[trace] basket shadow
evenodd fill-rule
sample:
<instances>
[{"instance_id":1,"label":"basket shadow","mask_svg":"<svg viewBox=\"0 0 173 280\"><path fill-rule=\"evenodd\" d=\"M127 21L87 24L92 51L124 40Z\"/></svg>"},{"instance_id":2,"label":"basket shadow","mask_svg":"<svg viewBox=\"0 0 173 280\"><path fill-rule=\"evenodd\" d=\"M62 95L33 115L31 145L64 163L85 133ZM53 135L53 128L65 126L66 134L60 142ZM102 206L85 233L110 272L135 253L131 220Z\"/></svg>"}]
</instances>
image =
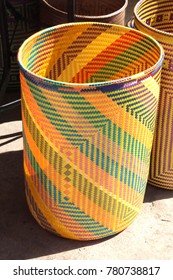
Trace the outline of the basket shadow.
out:
<instances>
[{"instance_id":1,"label":"basket shadow","mask_svg":"<svg viewBox=\"0 0 173 280\"><path fill-rule=\"evenodd\" d=\"M144 203L148 203L159 200L172 198L173 196L173 190L170 190L156 187L149 184L148 183L146 190L144 199Z\"/></svg>"},{"instance_id":2,"label":"basket shadow","mask_svg":"<svg viewBox=\"0 0 173 280\"><path fill-rule=\"evenodd\" d=\"M32 216L28 208L25 196L23 165L23 151L16 151L14 152L9 152L0 154L0 205L0 260L22 260L41 257L71 250L74 250L86 246L103 242L108 239L112 238L113 236L94 241L80 241L65 239L57 236L41 228Z\"/></svg>"}]
</instances>

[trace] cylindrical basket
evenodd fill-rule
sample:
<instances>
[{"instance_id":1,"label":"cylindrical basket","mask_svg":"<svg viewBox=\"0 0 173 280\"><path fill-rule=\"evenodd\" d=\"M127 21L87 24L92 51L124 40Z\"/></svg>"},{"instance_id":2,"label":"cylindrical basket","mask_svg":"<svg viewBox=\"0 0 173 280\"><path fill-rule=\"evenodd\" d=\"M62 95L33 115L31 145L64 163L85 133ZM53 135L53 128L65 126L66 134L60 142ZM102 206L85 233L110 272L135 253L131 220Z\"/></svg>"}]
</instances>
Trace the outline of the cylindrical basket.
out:
<instances>
[{"instance_id":1,"label":"cylindrical basket","mask_svg":"<svg viewBox=\"0 0 173 280\"><path fill-rule=\"evenodd\" d=\"M173 190L173 1L163 0L159 0L155 1L151 0L144 0L137 3L134 10L134 20L129 22L129 26L134 27L139 30L142 31L158 40L163 46L165 54L161 78L161 89L155 133L151 158L151 164L149 178L149 183L155 186L168 189Z\"/></svg>"},{"instance_id":2,"label":"cylindrical basket","mask_svg":"<svg viewBox=\"0 0 173 280\"><path fill-rule=\"evenodd\" d=\"M9 90L15 90L20 88L19 73L19 68L18 63L16 58L17 56L17 52L19 47L23 42L23 41L38 30L38 12L39 0L9 0L7 7L8 14L7 19L8 29L8 33L10 48L11 58L10 56L11 66L8 87ZM4 62L6 58L2 56L3 52L1 38L0 39L0 83L3 76L4 68Z\"/></svg>"},{"instance_id":3,"label":"cylindrical basket","mask_svg":"<svg viewBox=\"0 0 173 280\"><path fill-rule=\"evenodd\" d=\"M33 215L42 227L66 238L82 240L91 240L101 238L118 233L130 225L140 211L144 196L148 176L150 156L158 101L160 76L163 58L163 50L157 41L138 31L117 25L87 22L81 23L65 24L46 29L28 38L22 45L19 51L18 58L20 66L22 95L22 112L24 147L24 168L26 183L26 194L29 207Z\"/></svg>"},{"instance_id":4,"label":"cylindrical basket","mask_svg":"<svg viewBox=\"0 0 173 280\"><path fill-rule=\"evenodd\" d=\"M125 15L125 11L129 0L122 0L118 1L112 0L87 0L79 1L81 0L76 0L75 3L76 4L75 9L74 21L81 22L85 21L112 23L124 25ZM59 24L66 23L68 19L67 10L67 0L62 1L60 0L40 0L40 22L43 27L48 27Z\"/></svg>"}]
</instances>

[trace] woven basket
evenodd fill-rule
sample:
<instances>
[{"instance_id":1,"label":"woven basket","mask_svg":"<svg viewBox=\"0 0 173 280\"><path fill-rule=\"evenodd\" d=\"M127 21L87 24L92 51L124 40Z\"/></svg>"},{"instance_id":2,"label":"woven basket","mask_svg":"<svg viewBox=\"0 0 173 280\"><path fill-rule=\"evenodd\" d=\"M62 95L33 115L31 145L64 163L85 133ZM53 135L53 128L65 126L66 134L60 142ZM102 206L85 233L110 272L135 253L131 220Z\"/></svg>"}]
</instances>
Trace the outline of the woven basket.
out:
<instances>
[{"instance_id":1,"label":"woven basket","mask_svg":"<svg viewBox=\"0 0 173 280\"><path fill-rule=\"evenodd\" d=\"M19 46L21 45L26 38L37 31L38 31L38 25L37 21L38 15L38 9L39 1L37 0L9 0L13 8L18 13L15 19L15 15L12 12L8 10L8 19L7 17L8 23L9 39L11 46L11 68L9 80L8 87L10 90L19 89L20 85L19 74L19 69L16 57ZM0 40L0 82L3 75L4 67L4 63L5 57L2 56L1 43L1 37ZM19 15L21 18L19 18L18 17ZM21 19L22 17L23 17L23 20Z\"/></svg>"},{"instance_id":2,"label":"woven basket","mask_svg":"<svg viewBox=\"0 0 173 280\"><path fill-rule=\"evenodd\" d=\"M76 13L74 17L74 21L95 21L119 24L124 25L125 15L125 10L128 4L128 0L122 0L118 1L112 0L85 0L81 1L79 0L75 0L76 5L75 9ZM40 0L40 22L43 27L48 27L59 24L63 23L67 23L67 0L62 1L60 0Z\"/></svg>"},{"instance_id":3,"label":"woven basket","mask_svg":"<svg viewBox=\"0 0 173 280\"><path fill-rule=\"evenodd\" d=\"M173 120L173 52L173 1L157 0L158 1L149 0L145 0L137 3L137 4L134 10L134 20L129 21L129 26L133 27L133 24L137 30L142 31L158 40L163 46L165 53L165 57L163 65L161 83L161 91L158 110L158 114L151 158L151 164L149 178L149 183L155 186L168 189L173 190Z\"/></svg>"},{"instance_id":4,"label":"woven basket","mask_svg":"<svg viewBox=\"0 0 173 280\"><path fill-rule=\"evenodd\" d=\"M163 58L163 51L159 44L152 38L138 31L116 25L89 22L83 23L65 24L50 28L37 33L24 42L19 51L18 57L20 65L22 93L22 112L24 143L24 166L26 182L26 194L29 207L33 215L42 227L66 238L84 240L90 240L97 239L118 233L130 225L140 211L143 200L148 176L150 155L153 137L159 92L160 75Z\"/></svg>"}]
</instances>

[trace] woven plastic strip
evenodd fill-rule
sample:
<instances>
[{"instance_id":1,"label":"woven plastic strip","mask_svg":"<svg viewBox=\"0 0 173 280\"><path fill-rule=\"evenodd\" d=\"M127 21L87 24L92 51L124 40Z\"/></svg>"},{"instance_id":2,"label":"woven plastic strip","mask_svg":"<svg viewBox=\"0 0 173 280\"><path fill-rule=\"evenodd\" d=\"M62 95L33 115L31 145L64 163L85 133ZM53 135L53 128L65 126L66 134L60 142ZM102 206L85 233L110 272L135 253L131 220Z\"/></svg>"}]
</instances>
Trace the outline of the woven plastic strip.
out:
<instances>
[{"instance_id":1,"label":"woven plastic strip","mask_svg":"<svg viewBox=\"0 0 173 280\"><path fill-rule=\"evenodd\" d=\"M116 25L93 23L79 23L62 25L41 31L24 42L19 51L18 57L20 65L22 93L22 114L24 138L24 166L26 182L26 194L29 207L36 220L45 228L63 237L82 240L90 240L102 238L119 232L126 228L133 221L140 211L144 196L148 176L150 155L153 137L159 92L160 75L163 58L163 51L159 44L150 37L138 31Z\"/></svg>"},{"instance_id":2,"label":"woven plastic strip","mask_svg":"<svg viewBox=\"0 0 173 280\"><path fill-rule=\"evenodd\" d=\"M149 0L140 1L136 6L134 13L135 14L134 23L136 28L152 36L162 44L165 52L165 57L162 72L161 85L161 89L155 135L154 140L151 159L151 165L149 179L149 183L158 187L173 190L173 120L173 64L172 60L173 54L173 1L157 0L158 1Z\"/></svg>"},{"instance_id":3,"label":"woven plastic strip","mask_svg":"<svg viewBox=\"0 0 173 280\"><path fill-rule=\"evenodd\" d=\"M75 10L74 21L92 21L112 23L124 25L125 15L126 8L129 0L121 0L117 1L113 0L75 0ZM47 27L59 24L66 23L68 18L67 11L67 0L40 0L40 22L43 27Z\"/></svg>"}]
</instances>

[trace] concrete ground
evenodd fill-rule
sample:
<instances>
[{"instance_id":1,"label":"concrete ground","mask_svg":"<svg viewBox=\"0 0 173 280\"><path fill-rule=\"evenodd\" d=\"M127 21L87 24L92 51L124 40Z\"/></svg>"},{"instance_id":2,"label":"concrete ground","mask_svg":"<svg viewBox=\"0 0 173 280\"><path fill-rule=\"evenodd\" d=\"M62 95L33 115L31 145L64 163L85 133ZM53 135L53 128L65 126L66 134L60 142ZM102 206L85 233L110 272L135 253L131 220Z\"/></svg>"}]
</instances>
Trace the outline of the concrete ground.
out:
<instances>
[{"instance_id":1,"label":"concrete ground","mask_svg":"<svg viewBox=\"0 0 173 280\"><path fill-rule=\"evenodd\" d=\"M140 260L144 259L167 260L173 260L173 191L156 188L148 185L143 205L141 212L131 226L118 235L97 241L82 242L64 239L56 236L42 229L36 222L29 212L26 202L24 190L23 161L22 126L20 111L20 106L0 114L0 259L4 260L48 259L57 260L108 260L112 259L123 260ZM138 1L129 1L130 5L128 6L126 19L131 17L134 4ZM13 99L19 94L10 94L6 97L9 100Z\"/></svg>"}]
</instances>

